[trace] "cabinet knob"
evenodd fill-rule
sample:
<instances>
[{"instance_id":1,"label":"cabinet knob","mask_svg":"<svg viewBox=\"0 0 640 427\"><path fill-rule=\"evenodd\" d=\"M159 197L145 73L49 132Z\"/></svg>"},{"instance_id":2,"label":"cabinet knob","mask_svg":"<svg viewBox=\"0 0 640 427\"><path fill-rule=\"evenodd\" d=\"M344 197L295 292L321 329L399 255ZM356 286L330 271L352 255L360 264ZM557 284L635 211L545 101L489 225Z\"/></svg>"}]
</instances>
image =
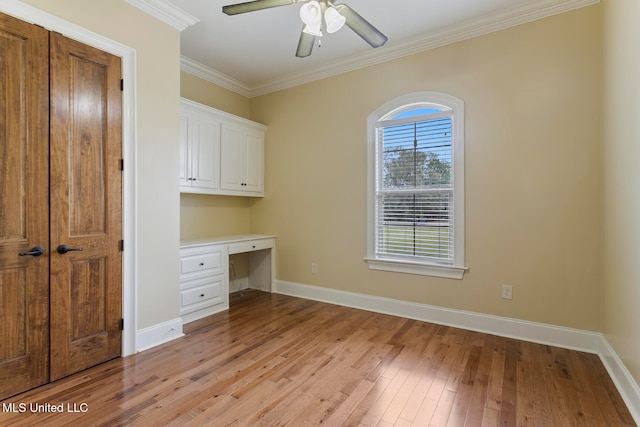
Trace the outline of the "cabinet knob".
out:
<instances>
[{"instance_id":1,"label":"cabinet knob","mask_svg":"<svg viewBox=\"0 0 640 427\"><path fill-rule=\"evenodd\" d=\"M200 265L198 266L204 266L205 265L204 262L202 262L198 264Z\"/></svg>"},{"instance_id":2,"label":"cabinet knob","mask_svg":"<svg viewBox=\"0 0 640 427\"><path fill-rule=\"evenodd\" d=\"M200 296L202 299L205 295L206 294L200 294Z\"/></svg>"}]
</instances>

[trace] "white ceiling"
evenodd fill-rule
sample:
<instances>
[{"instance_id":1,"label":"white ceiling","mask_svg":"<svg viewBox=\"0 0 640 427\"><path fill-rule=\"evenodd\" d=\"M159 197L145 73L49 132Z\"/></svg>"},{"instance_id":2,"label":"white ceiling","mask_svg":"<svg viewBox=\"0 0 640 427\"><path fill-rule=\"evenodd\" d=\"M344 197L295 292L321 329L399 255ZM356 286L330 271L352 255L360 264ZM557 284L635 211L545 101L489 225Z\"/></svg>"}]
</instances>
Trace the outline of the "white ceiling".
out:
<instances>
[{"instance_id":1,"label":"white ceiling","mask_svg":"<svg viewBox=\"0 0 640 427\"><path fill-rule=\"evenodd\" d=\"M231 0L167 0L174 6L199 21L183 30L181 36L182 69L196 74L248 96L254 96L402 56L592 4L600 0L339 0L335 3L346 3L386 35L390 40L383 46L375 50L346 26L336 33L323 35L321 47L315 46L310 57L297 59L295 52L302 26L299 14L300 5L296 4L231 16L222 13L222 6L242 2Z\"/></svg>"}]
</instances>

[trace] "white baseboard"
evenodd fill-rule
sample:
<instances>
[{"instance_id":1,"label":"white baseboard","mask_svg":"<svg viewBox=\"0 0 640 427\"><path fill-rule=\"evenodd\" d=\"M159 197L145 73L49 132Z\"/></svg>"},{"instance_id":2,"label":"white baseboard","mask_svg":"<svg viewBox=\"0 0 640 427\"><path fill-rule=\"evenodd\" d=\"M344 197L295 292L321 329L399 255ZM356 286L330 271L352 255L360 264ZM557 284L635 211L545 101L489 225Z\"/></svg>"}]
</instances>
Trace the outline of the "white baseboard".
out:
<instances>
[{"instance_id":1,"label":"white baseboard","mask_svg":"<svg viewBox=\"0 0 640 427\"><path fill-rule=\"evenodd\" d=\"M433 323L548 345L591 353L598 354L631 413L636 423L640 425L640 388L603 335L599 333L473 312L452 309L325 288L278 280L272 292L313 300Z\"/></svg>"},{"instance_id":2,"label":"white baseboard","mask_svg":"<svg viewBox=\"0 0 640 427\"><path fill-rule=\"evenodd\" d=\"M623 363L615 351L603 335L601 341L601 346L599 354L601 360L604 365L631 413L636 423L640 425L640 388Z\"/></svg>"},{"instance_id":3,"label":"white baseboard","mask_svg":"<svg viewBox=\"0 0 640 427\"><path fill-rule=\"evenodd\" d=\"M136 336L136 351L140 352L184 336L183 329L183 323L181 318L178 318L171 320L138 330Z\"/></svg>"},{"instance_id":4,"label":"white baseboard","mask_svg":"<svg viewBox=\"0 0 640 427\"><path fill-rule=\"evenodd\" d=\"M601 334L592 332L509 318L404 301L313 286L277 280L274 292L278 293L381 313L455 327L538 343L572 349L597 354L600 346Z\"/></svg>"},{"instance_id":5,"label":"white baseboard","mask_svg":"<svg viewBox=\"0 0 640 427\"><path fill-rule=\"evenodd\" d=\"M181 316L182 322L183 325L212 315L229 309L228 299L225 304L218 304L187 313Z\"/></svg>"}]
</instances>

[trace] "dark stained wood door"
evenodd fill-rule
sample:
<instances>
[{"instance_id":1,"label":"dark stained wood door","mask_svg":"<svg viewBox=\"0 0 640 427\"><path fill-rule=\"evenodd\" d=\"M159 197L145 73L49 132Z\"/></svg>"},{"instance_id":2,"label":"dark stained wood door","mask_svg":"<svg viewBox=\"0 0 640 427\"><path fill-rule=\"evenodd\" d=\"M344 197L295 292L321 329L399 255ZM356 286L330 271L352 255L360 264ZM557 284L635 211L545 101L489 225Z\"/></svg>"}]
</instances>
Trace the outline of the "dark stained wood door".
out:
<instances>
[{"instance_id":1,"label":"dark stained wood door","mask_svg":"<svg viewBox=\"0 0 640 427\"><path fill-rule=\"evenodd\" d=\"M47 382L49 378L49 235L48 143L49 91L48 85L49 34L46 30L0 14L0 399ZM26 255L35 247L41 247L45 252L41 256Z\"/></svg>"},{"instance_id":2,"label":"dark stained wood door","mask_svg":"<svg viewBox=\"0 0 640 427\"><path fill-rule=\"evenodd\" d=\"M122 257L120 246L122 231L122 139L121 122L120 59L108 54L0 13L0 400L121 355ZM79 251L55 250L62 245Z\"/></svg>"},{"instance_id":3,"label":"dark stained wood door","mask_svg":"<svg viewBox=\"0 0 640 427\"><path fill-rule=\"evenodd\" d=\"M122 192L121 71L120 58L56 34L51 33L50 180L51 272L51 359L50 378L54 380L121 355L122 279L122 254L120 250L122 209ZM66 254L63 245L71 249Z\"/></svg>"}]
</instances>

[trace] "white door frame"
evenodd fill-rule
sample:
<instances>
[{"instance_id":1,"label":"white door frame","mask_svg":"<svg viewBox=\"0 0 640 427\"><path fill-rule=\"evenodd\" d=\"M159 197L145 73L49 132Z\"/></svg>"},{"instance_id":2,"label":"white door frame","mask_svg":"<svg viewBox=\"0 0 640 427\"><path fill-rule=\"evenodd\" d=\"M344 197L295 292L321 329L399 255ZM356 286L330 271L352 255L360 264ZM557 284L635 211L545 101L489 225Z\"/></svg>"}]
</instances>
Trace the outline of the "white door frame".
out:
<instances>
[{"instance_id":1,"label":"white door frame","mask_svg":"<svg viewBox=\"0 0 640 427\"><path fill-rule=\"evenodd\" d=\"M123 98L123 113L122 117L124 170L123 177L123 237L125 244L123 255L123 313L124 323L122 357L136 352L137 311L136 309L138 275L137 266L137 250L138 246L136 229L137 217L136 191L137 187L136 162L137 143L136 134L136 50L48 13L16 0L3 0L0 4L0 12L43 27L48 30L57 32L67 37L122 58Z\"/></svg>"}]
</instances>

